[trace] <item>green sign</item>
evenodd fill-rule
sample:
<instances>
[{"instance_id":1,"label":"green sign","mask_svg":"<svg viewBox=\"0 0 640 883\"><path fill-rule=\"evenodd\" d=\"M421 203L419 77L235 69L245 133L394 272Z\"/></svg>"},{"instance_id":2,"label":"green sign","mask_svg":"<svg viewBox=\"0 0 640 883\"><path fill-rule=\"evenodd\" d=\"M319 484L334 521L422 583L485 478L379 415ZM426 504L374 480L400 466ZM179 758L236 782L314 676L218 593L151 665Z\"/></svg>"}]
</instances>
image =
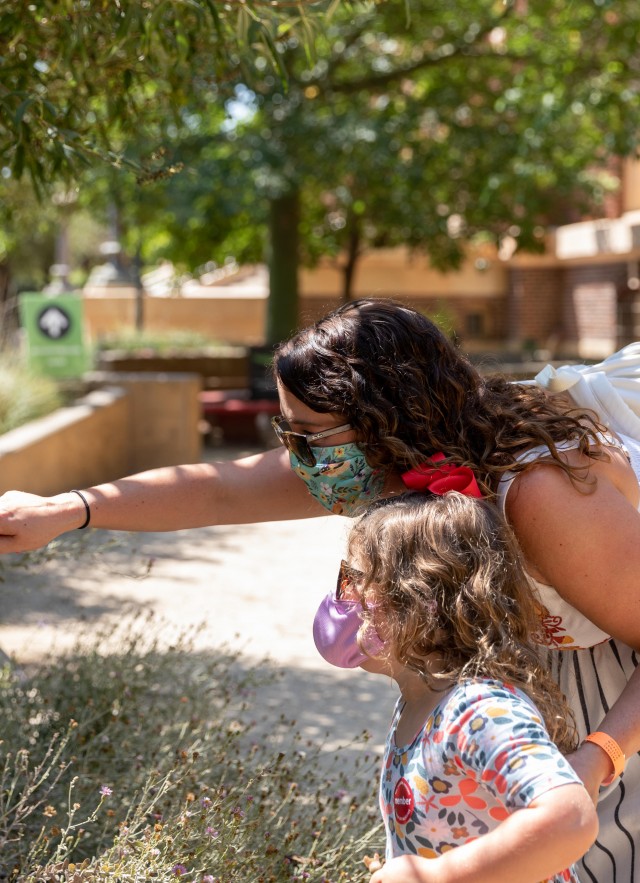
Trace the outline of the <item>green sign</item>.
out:
<instances>
[{"instance_id":1,"label":"green sign","mask_svg":"<svg viewBox=\"0 0 640 883\"><path fill-rule=\"evenodd\" d=\"M59 378L68 378L80 376L90 367L88 354L84 343L83 322L83 304L81 295L71 294L63 294L51 296L35 293L20 294L19 304L21 323L26 333L29 366L40 373Z\"/></svg>"}]
</instances>

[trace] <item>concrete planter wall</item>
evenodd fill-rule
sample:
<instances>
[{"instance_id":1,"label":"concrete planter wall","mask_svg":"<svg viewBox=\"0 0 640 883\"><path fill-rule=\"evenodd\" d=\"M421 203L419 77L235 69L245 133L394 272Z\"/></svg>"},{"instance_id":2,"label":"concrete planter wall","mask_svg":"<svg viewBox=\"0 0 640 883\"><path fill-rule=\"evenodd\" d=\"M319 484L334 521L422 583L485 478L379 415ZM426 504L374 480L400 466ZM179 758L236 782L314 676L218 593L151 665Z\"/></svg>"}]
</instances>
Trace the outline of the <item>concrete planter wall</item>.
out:
<instances>
[{"instance_id":1,"label":"concrete planter wall","mask_svg":"<svg viewBox=\"0 0 640 883\"><path fill-rule=\"evenodd\" d=\"M206 389L229 389L246 388L249 384L249 356L246 347L226 347L214 352L192 353L181 353L161 355L150 352L131 353L126 351L106 350L98 355L97 365L99 370L111 372L151 372L190 373L197 374L202 380L202 387Z\"/></svg>"},{"instance_id":2,"label":"concrete planter wall","mask_svg":"<svg viewBox=\"0 0 640 883\"><path fill-rule=\"evenodd\" d=\"M0 493L13 489L51 496L75 487L81 488L113 480L122 476L154 467L199 461L201 453L201 438L198 425L200 414L198 397L200 382L198 376L181 374L169 375L135 374L117 375L91 375L92 382L101 386L76 403L0 436Z\"/></svg>"}]
</instances>

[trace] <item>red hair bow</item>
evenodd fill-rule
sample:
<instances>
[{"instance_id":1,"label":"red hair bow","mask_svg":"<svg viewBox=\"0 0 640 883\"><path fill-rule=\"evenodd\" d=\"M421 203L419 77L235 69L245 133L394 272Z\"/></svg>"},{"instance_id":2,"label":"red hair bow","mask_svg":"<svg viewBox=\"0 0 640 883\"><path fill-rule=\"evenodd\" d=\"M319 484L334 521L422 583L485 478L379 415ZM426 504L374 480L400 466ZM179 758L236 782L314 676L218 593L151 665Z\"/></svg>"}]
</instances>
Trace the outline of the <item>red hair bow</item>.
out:
<instances>
[{"instance_id":1,"label":"red hair bow","mask_svg":"<svg viewBox=\"0 0 640 883\"><path fill-rule=\"evenodd\" d=\"M401 474L402 481L409 490L420 491L429 491L438 495L442 495L449 491L457 491L471 497L481 498L482 494L479 488L475 477L470 467L447 464L440 466L430 465L445 460L445 455L441 452L433 455L429 462Z\"/></svg>"}]
</instances>

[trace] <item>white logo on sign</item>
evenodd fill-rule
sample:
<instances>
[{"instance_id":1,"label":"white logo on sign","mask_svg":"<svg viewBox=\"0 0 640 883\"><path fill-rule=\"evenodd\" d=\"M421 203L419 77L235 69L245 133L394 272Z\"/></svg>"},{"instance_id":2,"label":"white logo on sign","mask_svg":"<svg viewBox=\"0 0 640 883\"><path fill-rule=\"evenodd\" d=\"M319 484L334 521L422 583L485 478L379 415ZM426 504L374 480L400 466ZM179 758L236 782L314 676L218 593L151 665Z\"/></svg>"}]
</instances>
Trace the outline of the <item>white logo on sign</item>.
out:
<instances>
[{"instance_id":1,"label":"white logo on sign","mask_svg":"<svg viewBox=\"0 0 640 883\"><path fill-rule=\"evenodd\" d=\"M58 339L63 336L69 329L71 323L69 317L59 307L51 307L44 310L41 314L38 320L38 326L47 337L54 339Z\"/></svg>"}]
</instances>

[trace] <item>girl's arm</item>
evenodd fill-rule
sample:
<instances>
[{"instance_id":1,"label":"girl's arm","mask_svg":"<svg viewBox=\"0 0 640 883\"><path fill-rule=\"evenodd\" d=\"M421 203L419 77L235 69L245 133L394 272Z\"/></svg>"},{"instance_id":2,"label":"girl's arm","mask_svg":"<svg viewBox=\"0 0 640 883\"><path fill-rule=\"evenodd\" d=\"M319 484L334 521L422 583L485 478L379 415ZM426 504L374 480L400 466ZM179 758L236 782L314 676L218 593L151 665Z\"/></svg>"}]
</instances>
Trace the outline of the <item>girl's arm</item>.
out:
<instances>
[{"instance_id":1,"label":"girl's arm","mask_svg":"<svg viewBox=\"0 0 640 883\"><path fill-rule=\"evenodd\" d=\"M215 524L234 524L314 517L328 513L309 494L304 484L291 470L287 452L282 448L238 460L159 468L82 490L91 506L91 527L131 531L169 531ZM38 548L59 535L82 525L86 515L83 502L76 493L63 493L49 498L12 490L0 497L0 552L19 552Z\"/></svg>"},{"instance_id":2,"label":"girl's arm","mask_svg":"<svg viewBox=\"0 0 640 883\"><path fill-rule=\"evenodd\" d=\"M445 853L434 859L405 855L392 859L370 877L370 883L514 883L537 883L561 871L580 859L596 839L598 828L597 814L586 790L579 784L566 784L555 788L532 801L527 807L516 811L491 832Z\"/></svg>"}]
</instances>

